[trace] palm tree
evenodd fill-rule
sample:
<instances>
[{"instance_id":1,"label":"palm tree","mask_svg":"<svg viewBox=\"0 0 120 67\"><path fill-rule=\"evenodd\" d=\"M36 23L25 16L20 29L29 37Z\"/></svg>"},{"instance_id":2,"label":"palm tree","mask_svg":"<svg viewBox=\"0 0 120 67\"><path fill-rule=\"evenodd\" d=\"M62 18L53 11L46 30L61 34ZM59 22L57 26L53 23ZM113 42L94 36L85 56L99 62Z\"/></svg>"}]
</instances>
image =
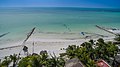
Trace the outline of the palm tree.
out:
<instances>
[{"instance_id":1,"label":"palm tree","mask_svg":"<svg viewBox=\"0 0 120 67\"><path fill-rule=\"evenodd\" d=\"M104 42L104 40L100 38L100 40L99 38L95 44L93 40L88 41L90 42L86 42L82 44L80 45L82 46L78 46L74 45L68 46L68 48L66 48L66 53L63 54L65 54L71 59L76 57L80 59L80 61L86 65L88 67L90 66L93 67L95 66L95 60L98 59L103 59L109 62L110 57L115 58L113 57L117 54L118 50L118 47L111 42ZM94 48L92 47L95 46Z\"/></svg>"},{"instance_id":2,"label":"palm tree","mask_svg":"<svg viewBox=\"0 0 120 67\"><path fill-rule=\"evenodd\" d=\"M18 64L18 67L42 67L42 63L41 65L40 61L42 59L38 59L41 57L38 55L30 55L32 56L28 56L24 58L22 58Z\"/></svg>"},{"instance_id":3,"label":"palm tree","mask_svg":"<svg viewBox=\"0 0 120 67\"><path fill-rule=\"evenodd\" d=\"M17 54L12 54L14 55L10 55L10 58L13 63L13 67L15 67L17 64L18 59L19 60L17 56Z\"/></svg>"},{"instance_id":4,"label":"palm tree","mask_svg":"<svg viewBox=\"0 0 120 67\"><path fill-rule=\"evenodd\" d=\"M7 56L6 56L1 64L1 66L5 67L9 67L9 65L11 62L10 58Z\"/></svg>"}]
</instances>

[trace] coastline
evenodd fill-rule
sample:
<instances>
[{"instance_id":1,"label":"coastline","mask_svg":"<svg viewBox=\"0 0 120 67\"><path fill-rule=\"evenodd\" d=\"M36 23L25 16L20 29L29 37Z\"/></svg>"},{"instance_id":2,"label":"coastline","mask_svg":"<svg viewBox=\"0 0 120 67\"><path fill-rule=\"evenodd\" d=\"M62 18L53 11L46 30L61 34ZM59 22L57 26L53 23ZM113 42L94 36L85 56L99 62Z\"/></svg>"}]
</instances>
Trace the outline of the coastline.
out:
<instances>
[{"instance_id":1,"label":"coastline","mask_svg":"<svg viewBox=\"0 0 120 67\"><path fill-rule=\"evenodd\" d=\"M0 21L2 21L0 24L0 34L8 32L11 32L8 35L0 39L0 49L3 49L5 50L0 50L0 57L8 56L8 55L16 53L17 55L22 49L21 44L32 27L37 27L37 32L35 32L25 44L29 49L30 55L32 52L32 47L33 42L35 42L34 49L35 49L34 52L38 53L38 55L41 50L47 50L49 54L54 52L58 55L59 53L63 51L64 50L60 50L61 48L65 48L69 45L79 45L84 42L88 41L91 39L97 40L100 37L94 37L83 39L86 37L82 35L80 35L80 32L84 32L101 34L106 36L107 35L109 37L104 38L106 42L107 41L113 40L113 36L109 36L109 33L102 31L93 26L96 25L98 25L107 27L120 28L120 12L118 11L113 11L113 12L108 10L104 11L89 9L82 11L82 9L76 9L70 8L66 10L67 9L58 9L60 8L52 9L50 7L49 11L47 8L43 10L38 8L24 9L18 8L14 9L0 10ZM65 33L68 32L70 31L74 33L69 34ZM21 9L20 11L16 9ZM10 49L5 49L3 48L8 48ZM72 11L69 11L70 10ZM71 30L68 30L69 29ZM42 32L44 33L41 33ZM54 32L56 33L53 33Z\"/></svg>"},{"instance_id":2,"label":"coastline","mask_svg":"<svg viewBox=\"0 0 120 67\"><path fill-rule=\"evenodd\" d=\"M5 46L2 48L0 48L0 54L1 52L0 57L1 58L5 57L3 56L8 56L15 53L15 54L19 54L19 53L23 48L22 46L24 45L28 47L28 50L29 54L35 53L39 54L40 52L40 51L45 50L49 53L47 54L53 54L53 52L57 55L55 56L59 56L59 54L65 52L65 50L61 50L62 48L66 48L70 45L81 45L81 44L90 40L89 38L87 39L81 38L77 39L79 38L72 39L74 38L67 38L69 39L59 37L57 38L56 39L57 36L48 37L45 35L41 37L37 35L36 37L34 34L29 38L31 39L27 39L29 40L24 44L22 44L23 41L22 40L17 42L14 42ZM105 39L105 41L109 41L111 40L112 42L113 38L114 37L106 37L102 39ZM24 56L24 52L22 50L21 55L22 56ZM99 38L93 38L92 39L96 40ZM33 46L33 41L34 43L34 47ZM34 49L34 53L33 51L33 47ZM64 37L63 35L62 37Z\"/></svg>"}]
</instances>

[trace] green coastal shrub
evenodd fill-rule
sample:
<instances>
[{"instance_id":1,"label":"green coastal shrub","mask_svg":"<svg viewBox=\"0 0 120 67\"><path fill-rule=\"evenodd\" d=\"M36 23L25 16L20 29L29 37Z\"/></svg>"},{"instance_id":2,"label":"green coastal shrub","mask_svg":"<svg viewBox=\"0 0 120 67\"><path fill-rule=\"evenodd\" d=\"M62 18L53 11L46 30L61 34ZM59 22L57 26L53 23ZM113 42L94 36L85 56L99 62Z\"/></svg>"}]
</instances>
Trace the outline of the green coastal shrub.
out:
<instances>
[{"instance_id":1,"label":"green coastal shrub","mask_svg":"<svg viewBox=\"0 0 120 67\"><path fill-rule=\"evenodd\" d=\"M9 66L11 63L11 61L13 65L11 66L13 67L17 67L15 66L20 67L64 67L66 60L72 59L73 58L77 58L87 67L96 67L96 60L98 59L102 59L108 62L109 62L110 58L114 58L117 55L118 51L118 47L114 44L111 42L104 42L104 40L100 38L101 39L99 39L95 42L92 40L88 41L90 42L85 42L78 46L74 45L69 45L66 49L64 48L66 51L65 53L61 53L59 57L56 57L54 53L53 54L52 56L50 53L50 57L47 52L48 51L44 51L39 54L34 54L29 56L23 57L21 60L20 57L15 54L8 56L7 56L2 60L4 61L0 61L0 67L9 67Z\"/></svg>"},{"instance_id":2,"label":"green coastal shrub","mask_svg":"<svg viewBox=\"0 0 120 67\"><path fill-rule=\"evenodd\" d=\"M48 53L44 53L39 55L34 55L28 56L24 58L19 62L18 67L64 67L65 63L65 62L62 58L54 56L51 55L51 58L48 57Z\"/></svg>"},{"instance_id":3,"label":"green coastal shrub","mask_svg":"<svg viewBox=\"0 0 120 67\"><path fill-rule=\"evenodd\" d=\"M96 67L95 62L97 59L103 59L108 62L109 62L110 58L114 58L117 54L118 50L118 47L114 44L111 42L106 42L108 43L104 42L104 40L100 38L100 40L99 38L95 44L93 40L91 40L88 42L86 42L82 44L79 46L73 45L69 45L66 49L66 53L61 54L62 56L66 56L70 59L75 58L75 57L79 58L80 61L87 67Z\"/></svg>"}]
</instances>

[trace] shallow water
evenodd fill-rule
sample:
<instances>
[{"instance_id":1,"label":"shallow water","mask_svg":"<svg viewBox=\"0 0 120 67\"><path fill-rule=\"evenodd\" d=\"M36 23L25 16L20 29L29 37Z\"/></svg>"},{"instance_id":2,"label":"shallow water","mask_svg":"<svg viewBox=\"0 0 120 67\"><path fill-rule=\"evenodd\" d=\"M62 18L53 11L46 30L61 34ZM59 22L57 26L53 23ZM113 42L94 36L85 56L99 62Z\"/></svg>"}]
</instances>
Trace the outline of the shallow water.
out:
<instances>
[{"instance_id":1,"label":"shallow water","mask_svg":"<svg viewBox=\"0 0 120 67\"><path fill-rule=\"evenodd\" d=\"M33 27L36 27L37 31L36 29L37 34L40 34L37 32L58 32L62 33L67 32L71 32L67 29L69 28L73 33L79 33L83 31L88 32L102 34L108 35L109 34L96 28L95 25L98 25L107 27L120 28L120 10L118 9L105 9L81 8L69 8L65 7L59 8L52 8L54 7L48 8L33 8L35 7L29 8L24 8L18 7L20 8L0 8L0 34L7 33L5 32L9 32L11 33L1 38L0 39L0 45L5 44L3 43L8 43L12 41L16 41L25 39L26 36ZM67 27L67 28L63 25L65 24ZM67 36L66 34L65 36ZM82 36L81 34L80 36Z\"/></svg>"}]
</instances>

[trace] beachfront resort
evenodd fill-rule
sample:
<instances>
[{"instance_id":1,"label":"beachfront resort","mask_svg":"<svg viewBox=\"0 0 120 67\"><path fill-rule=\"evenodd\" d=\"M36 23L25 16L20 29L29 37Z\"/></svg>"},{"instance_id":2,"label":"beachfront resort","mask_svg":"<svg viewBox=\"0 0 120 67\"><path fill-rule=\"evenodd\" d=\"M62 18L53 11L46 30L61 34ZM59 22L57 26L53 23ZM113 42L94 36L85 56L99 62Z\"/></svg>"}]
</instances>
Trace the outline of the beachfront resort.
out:
<instances>
[{"instance_id":1,"label":"beachfront resort","mask_svg":"<svg viewBox=\"0 0 120 67\"><path fill-rule=\"evenodd\" d=\"M120 1L118 0L0 0L0 67L120 67L120 5Z\"/></svg>"}]
</instances>

